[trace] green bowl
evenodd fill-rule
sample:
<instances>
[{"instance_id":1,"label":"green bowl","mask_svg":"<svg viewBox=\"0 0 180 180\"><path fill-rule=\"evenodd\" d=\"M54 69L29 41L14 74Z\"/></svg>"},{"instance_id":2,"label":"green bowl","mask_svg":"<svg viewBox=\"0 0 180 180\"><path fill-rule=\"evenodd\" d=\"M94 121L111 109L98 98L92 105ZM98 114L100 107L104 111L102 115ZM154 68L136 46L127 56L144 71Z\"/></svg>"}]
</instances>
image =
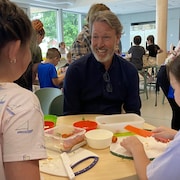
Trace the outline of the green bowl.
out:
<instances>
[{"instance_id":1,"label":"green bowl","mask_svg":"<svg viewBox=\"0 0 180 180\"><path fill-rule=\"evenodd\" d=\"M58 116L52 115L44 115L44 121L53 122L56 127L57 117Z\"/></svg>"}]
</instances>

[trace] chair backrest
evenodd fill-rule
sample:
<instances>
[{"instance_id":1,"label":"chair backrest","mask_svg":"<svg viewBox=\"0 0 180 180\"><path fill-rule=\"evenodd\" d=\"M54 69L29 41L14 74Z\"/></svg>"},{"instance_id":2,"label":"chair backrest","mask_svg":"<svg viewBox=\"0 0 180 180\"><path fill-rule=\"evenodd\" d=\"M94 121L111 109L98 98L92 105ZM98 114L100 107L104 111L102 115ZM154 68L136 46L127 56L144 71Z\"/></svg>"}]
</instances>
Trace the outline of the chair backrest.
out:
<instances>
[{"instance_id":1,"label":"chair backrest","mask_svg":"<svg viewBox=\"0 0 180 180\"><path fill-rule=\"evenodd\" d=\"M54 98L62 94L62 91L60 89L56 88L42 88L34 92L38 98L40 102L41 107L44 114L44 115L49 114L49 109L50 105Z\"/></svg>"},{"instance_id":2,"label":"chair backrest","mask_svg":"<svg viewBox=\"0 0 180 180\"><path fill-rule=\"evenodd\" d=\"M64 95L62 94L58 96L51 102L49 109L49 114L58 116L62 116L63 114L63 109Z\"/></svg>"}]
</instances>

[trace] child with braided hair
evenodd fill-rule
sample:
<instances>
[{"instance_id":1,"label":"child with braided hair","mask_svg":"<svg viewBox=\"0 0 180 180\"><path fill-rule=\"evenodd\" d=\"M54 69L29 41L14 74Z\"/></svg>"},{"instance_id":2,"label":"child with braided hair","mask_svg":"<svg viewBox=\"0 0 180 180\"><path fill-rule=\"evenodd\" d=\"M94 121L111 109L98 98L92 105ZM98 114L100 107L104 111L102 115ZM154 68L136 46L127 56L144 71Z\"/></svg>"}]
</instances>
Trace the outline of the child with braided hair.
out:
<instances>
[{"instance_id":1,"label":"child with braided hair","mask_svg":"<svg viewBox=\"0 0 180 180\"><path fill-rule=\"evenodd\" d=\"M40 103L34 93L21 87L13 82L15 80L19 78L25 71L31 60L30 44L32 32L32 24L28 17L21 8L8 0L0 0L0 135L0 180L40 180L39 160L47 157L45 148L44 135L44 118L40 107Z\"/></svg>"}]
</instances>

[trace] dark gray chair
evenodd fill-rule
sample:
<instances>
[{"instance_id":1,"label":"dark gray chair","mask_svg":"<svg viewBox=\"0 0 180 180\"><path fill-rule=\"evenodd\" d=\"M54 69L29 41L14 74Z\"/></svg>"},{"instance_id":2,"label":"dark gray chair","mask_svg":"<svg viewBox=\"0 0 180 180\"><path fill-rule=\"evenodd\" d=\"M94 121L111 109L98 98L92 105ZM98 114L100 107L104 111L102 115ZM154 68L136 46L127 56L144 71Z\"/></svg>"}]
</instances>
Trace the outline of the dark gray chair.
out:
<instances>
[{"instance_id":1,"label":"dark gray chair","mask_svg":"<svg viewBox=\"0 0 180 180\"><path fill-rule=\"evenodd\" d=\"M53 100L53 99L62 94L62 91L60 89L56 88L42 88L34 92L38 98L40 102L41 108L44 114L45 115L49 114L49 109L50 105Z\"/></svg>"},{"instance_id":2,"label":"dark gray chair","mask_svg":"<svg viewBox=\"0 0 180 180\"><path fill-rule=\"evenodd\" d=\"M63 109L64 95L62 94L60 95L55 98L54 99L51 103L49 109L49 114L58 116L62 116L63 114Z\"/></svg>"}]
</instances>

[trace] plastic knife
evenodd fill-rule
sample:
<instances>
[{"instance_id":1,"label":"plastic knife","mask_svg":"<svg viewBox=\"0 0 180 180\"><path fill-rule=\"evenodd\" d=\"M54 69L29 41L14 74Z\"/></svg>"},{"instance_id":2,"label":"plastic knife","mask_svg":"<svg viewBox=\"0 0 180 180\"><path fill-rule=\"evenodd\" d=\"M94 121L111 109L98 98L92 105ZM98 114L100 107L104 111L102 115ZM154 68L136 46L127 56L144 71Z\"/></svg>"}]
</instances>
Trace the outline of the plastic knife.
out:
<instances>
[{"instance_id":1,"label":"plastic knife","mask_svg":"<svg viewBox=\"0 0 180 180\"><path fill-rule=\"evenodd\" d=\"M63 163L64 166L68 176L70 180L74 180L75 179L75 175L70 165L70 161L68 156L66 152L62 152L64 153L61 153L61 156Z\"/></svg>"}]
</instances>

